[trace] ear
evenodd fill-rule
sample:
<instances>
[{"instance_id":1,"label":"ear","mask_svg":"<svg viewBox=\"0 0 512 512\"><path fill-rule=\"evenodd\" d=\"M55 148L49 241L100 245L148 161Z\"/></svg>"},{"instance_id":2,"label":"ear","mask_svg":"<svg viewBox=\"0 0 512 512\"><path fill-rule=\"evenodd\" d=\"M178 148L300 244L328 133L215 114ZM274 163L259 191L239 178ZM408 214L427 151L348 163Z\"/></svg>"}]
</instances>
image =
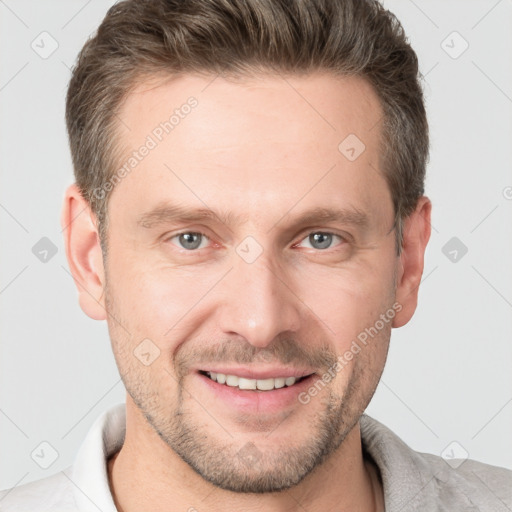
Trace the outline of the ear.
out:
<instances>
[{"instance_id":1,"label":"ear","mask_svg":"<svg viewBox=\"0 0 512 512\"><path fill-rule=\"evenodd\" d=\"M67 188L62 209L61 220L67 260L79 294L79 304L84 313L95 320L105 320L107 316L104 300L104 263L97 229L95 221L96 217L92 212L88 203L82 196L77 185L73 184Z\"/></svg>"},{"instance_id":2,"label":"ear","mask_svg":"<svg viewBox=\"0 0 512 512\"><path fill-rule=\"evenodd\" d=\"M396 301L403 307L394 317L392 326L396 328L404 325L412 318L417 306L418 292L424 267L424 255L431 232L431 202L426 196L422 196L419 200L414 212L405 220L403 228L403 247L398 266L397 278Z\"/></svg>"}]
</instances>

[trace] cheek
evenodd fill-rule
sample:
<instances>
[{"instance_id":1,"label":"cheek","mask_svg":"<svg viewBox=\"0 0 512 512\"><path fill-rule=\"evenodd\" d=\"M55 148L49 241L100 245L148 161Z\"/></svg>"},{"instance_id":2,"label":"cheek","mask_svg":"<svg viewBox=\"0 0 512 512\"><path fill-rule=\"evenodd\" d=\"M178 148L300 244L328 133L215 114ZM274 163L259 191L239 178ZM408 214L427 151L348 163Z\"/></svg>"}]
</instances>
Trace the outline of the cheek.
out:
<instances>
[{"instance_id":1,"label":"cheek","mask_svg":"<svg viewBox=\"0 0 512 512\"><path fill-rule=\"evenodd\" d=\"M344 350L344 345L348 344L364 329L374 325L375 321L390 307L394 299L394 291L391 277L392 273L390 269L385 267L379 263L340 268L330 268L318 266L310 266L295 274L295 283L297 294L303 301L323 323L340 345L337 350Z\"/></svg>"},{"instance_id":2,"label":"cheek","mask_svg":"<svg viewBox=\"0 0 512 512\"><path fill-rule=\"evenodd\" d=\"M109 266L108 284L109 294L112 299L115 312L119 320L130 334L131 344L134 345L147 338L155 342L162 351L174 350L174 340L179 338L184 328L189 329L187 319L196 318L201 309L201 301L219 278L216 273L185 269L180 269L159 265L155 265L142 261L134 261L126 258L118 265L113 264ZM124 339L129 333L121 332Z\"/></svg>"}]
</instances>

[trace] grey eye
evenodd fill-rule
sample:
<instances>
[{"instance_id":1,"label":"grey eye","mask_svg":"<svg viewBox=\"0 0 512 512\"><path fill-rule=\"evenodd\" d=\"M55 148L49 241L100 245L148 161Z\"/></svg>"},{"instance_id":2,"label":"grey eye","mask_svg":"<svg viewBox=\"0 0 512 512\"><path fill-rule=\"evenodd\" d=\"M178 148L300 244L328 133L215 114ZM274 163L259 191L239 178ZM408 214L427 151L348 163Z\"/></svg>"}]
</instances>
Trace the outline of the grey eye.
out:
<instances>
[{"instance_id":1,"label":"grey eye","mask_svg":"<svg viewBox=\"0 0 512 512\"><path fill-rule=\"evenodd\" d=\"M181 247L188 250L192 250L196 249L200 246L204 236L201 233L188 232L182 233L172 238L177 238L179 243Z\"/></svg>"},{"instance_id":2,"label":"grey eye","mask_svg":"<svg viewBox=\"0 0 512 512\"><path fill-rule=\"evenodd\" d=\"M346 240L341 236L333 233L325 232L312 232L306 237L301 241L300 245L307 248L321 250L331 248L331 246L343 245ZM335 245L332 244L338 239L338 243Z\"/></svg>"},{"instance_id":3,"label":"grey eye","mask_svg":"<svg viewBox=\"0 0 512 512\"><path fill-rule=\"evenodd\" d=\"M316 232L318 233L313 233L309 235L309 242L313 248L320 249L324 249L328 248L331 244L333 239L333 235L328 233Z\"/></svg>"}]
</instances>

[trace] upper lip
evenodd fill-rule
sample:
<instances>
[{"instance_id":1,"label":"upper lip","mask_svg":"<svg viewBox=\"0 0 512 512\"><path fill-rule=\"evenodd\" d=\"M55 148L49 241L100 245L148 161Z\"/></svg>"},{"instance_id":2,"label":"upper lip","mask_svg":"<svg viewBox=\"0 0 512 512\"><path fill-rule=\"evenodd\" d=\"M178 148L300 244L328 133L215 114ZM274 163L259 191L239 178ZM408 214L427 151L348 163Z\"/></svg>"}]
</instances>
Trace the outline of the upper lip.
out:
<instances>
[{"instance_id":1,"label":"upper lip","mask_svg":"<svg viewBox=\"0 0 512 512\"><path fill-rule=\"evenodd\" d=\"M245 366L229 367L223 366L207 365L197 369L199 371L220 373L228 375L233 375L244 378L253 379L268 379L266 378L293 377L300 378L314 373L314 370L308 369L300 369L291 367L275 366L274 367L270 366L263 368L253 368Z\"/></svg>"}]
</instances>

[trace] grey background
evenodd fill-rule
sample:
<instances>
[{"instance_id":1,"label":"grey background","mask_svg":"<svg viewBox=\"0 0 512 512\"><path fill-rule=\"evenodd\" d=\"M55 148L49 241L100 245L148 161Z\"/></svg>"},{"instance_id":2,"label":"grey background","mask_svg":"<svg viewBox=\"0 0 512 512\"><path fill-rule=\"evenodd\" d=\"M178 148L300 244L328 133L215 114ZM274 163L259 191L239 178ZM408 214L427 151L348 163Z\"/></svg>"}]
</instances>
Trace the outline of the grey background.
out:
<instances>
[{"instance_id":1,"label":"grey background","mask_svg":"<svg viewBox=\"0 0 512 512\"><path fill-rule=\"evenodd\" d=\"M418 311L410 324L393 332L387 367L375 396L367 412L391 428L416 450L452 456L465 456L512 469L512 375L511 369L512 241L510 226L512 203L512 0L448 1L393 0L384 4L400 18L420 59L421 70L426 77L426 92L432 139L431 161L428 168L427 193L433 201L433 232L427 253ZM1 353L0 382L0 488L7 488L52 474L70 465L90 425L102 411L124 399L124 390L111 352L106 323L91 320L79 309L76 290L66 263L59 220L63 191L73 180L64 122L64 96L72 65L79 49L101 20L111 2L101 0L77 1L0 0L0 107L1 111L0 142L1 181L0 196L1 259L0 274ZM30 455L41 451L40 442L51 443L59 457L45 470ZM56 246L57 254L42 263L31 250L45 236ZM455 263L446 256L454 247L442 248L455 236L469 251ZM45 59L39 54L52 50L53 39L59 47ZM45 445L46 458L54 453ZM460 56L466 40L470 47Z\"/></svg>"}]
</instances>

